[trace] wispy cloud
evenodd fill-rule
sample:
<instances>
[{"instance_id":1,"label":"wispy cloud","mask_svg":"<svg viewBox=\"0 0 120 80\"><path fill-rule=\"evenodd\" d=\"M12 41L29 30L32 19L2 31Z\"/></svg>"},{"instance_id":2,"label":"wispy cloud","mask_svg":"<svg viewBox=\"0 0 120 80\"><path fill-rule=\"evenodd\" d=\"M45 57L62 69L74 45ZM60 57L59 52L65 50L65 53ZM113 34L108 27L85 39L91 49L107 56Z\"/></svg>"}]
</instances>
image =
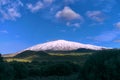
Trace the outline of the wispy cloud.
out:
<instances>
[{"instance_id":1,"label":"wispy cloud","mask_svg":"<svg viewBox=\"0 0 120 80\"><path fill-rule=\"evenodd\" d=\"M66 21L66 25L69 26L79 26L80 23L83 19L81 15L77 13L69 7L67 6L65 6L63 10L58 11L55 16L57 19L61 20ZM79 23L75 21L75 20L79 20Z\"/></svg>"},{"instance_id":2,"label":"wispy cloud","mask_svg":"<svg viewBox=\"0 0 120 80\"><path fill-rule=\"evenodd\" d=\"M120 22L118 22L114 24L115 26L116 27L120 29Z\"/></svg>"},{"instance_id":3,"label":"wispy cloud","mask_svg":"<svg viewBox=\"0 0 120 80\"><path fill-rule=\"evenodd\" d=\"M7 34L9 32L6 30L1 30L0 33Z\"/></svg>"},{"instance_id":4,"label":"wispy cloud","mask_svg":"<svg viewBox=\"0 0 120 80\"><path fill-rule=\"evenodd\" d=\"M6 12L2 10L0 10L0 14L1 13L4 20L15 20L17 18L21 17L21 14L18 12L17 11L15 8L8 8L7 11L8 12Z\"/></svg>"},{"instance_id":5,"label":"wispy cloud","mask_svg":"<svg viewBox=\"0 0 120 80\"><path fill-rule=\"evenodd\" d=\"M22 7L23 5L23 3L19 0L14 0L16 1L10 0L0 0L0 16L2 21L7 20L17 20L15 19L21 17L21 15L19 11L19 7Z\"/></svg>"},{"instance_id":6,"label":"wispy cloud","mask_svg":"<svg viewBox=\"0 0 120 80\"><path fill-rule=\"evenodd\" d=\"M66 24L67 26L71 26L80 27L81 23L76 23L78 22L74 23L68 22Z\"/></svg>"},{"instance_id":7,"label":"wispy cloud","mask_svg":"<svg viewBox=\"0 0 120 80\"><path fill-rule=\"evenodd\" d=\"M39 1L34 4L33 3L29 3L27 4L27 8L32 12L36 12L44 8L49 6L50 5L55 1L53 0L42 0L44 1Z\"/></svg>"},{"instance_id":8,"label":"wispy cloud","mask_svg":"<svg viewBox=\"0 0 120 80\"><path fill-rule=\"evenodd\" d=\"M104 32L101 34L95 37L94 39L97 41L103 42L112 41L120 35L120 31L118 30L114 30L112 31L108 31Z\"/></svg>"},{"instance_id":9,"label":"wispy cloud","mask_svg":"<svg viewBox=\"0 0 120 80\"><path fill-rule=\"evenodd\" d=\"M114 40L114 42L119 42L120 44L120 39L118 40Z\"/></svg>"},{"instance_id":10,"label":"wispy cloud","mask_svg":"<svg viewBox=\"0 0 120 80\"><path fill-rule=\"evenodd\" d=\"M87 14L87 18L88 17L92 20L98 22L103 22L105 19L104 14L100 11L87 11L86 16Z\"/></svg>"},{"instance_id":11,"label":"wispy cloud","mask_svg":"<svg viewBox=\"0 0 120 80\"><path fill-rule=\"evenodd\" d=\"M37 2L37 3L33 5L34 4L28 3L30 4L27 4L28 9L32 12L37 12L38 11L44 7L42 2L40 1Z\"/></svg>"}]
</instances>

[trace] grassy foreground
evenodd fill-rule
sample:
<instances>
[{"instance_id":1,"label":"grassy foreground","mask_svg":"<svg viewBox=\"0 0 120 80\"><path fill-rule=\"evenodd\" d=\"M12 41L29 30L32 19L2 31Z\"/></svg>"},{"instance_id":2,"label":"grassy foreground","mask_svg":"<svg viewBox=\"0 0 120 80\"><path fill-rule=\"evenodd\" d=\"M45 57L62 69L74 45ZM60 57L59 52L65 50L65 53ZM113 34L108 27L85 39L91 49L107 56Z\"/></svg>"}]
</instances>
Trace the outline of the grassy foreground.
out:
<instances>
[{"instance_id":1,"label":"grassy foreground","mask_svg":"<svg viewBox=\"0 0 120 80\"><path fill-rule=\"evenodd\" d=\"M37 55L33 55L25 57L21 57L23 58L19 57L15 58L17 57L10 57L6 58L8 57L4 58L5 61L10 62L14 61L23 62L32 62L33 60L36 61L43 62L47 61L45 62L49 61L62 62L66 62L67 61L75 63L81 65L83 65L86 60L89 56L90 55L93 53L76 53L64 54L60 53L62 54L51 53L47 53L50 55L45 56Z\"/></svg>"}]
</instances>

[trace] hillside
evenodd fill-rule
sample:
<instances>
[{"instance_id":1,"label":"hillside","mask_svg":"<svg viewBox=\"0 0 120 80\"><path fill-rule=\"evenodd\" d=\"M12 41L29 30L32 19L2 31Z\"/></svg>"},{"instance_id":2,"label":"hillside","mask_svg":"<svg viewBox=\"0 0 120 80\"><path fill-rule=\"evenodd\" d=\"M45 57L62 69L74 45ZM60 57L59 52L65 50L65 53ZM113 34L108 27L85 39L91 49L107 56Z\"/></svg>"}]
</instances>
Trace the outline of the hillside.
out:
<instances>
[{"instance_id":1,"label":"hillside","mask_svg":"<svg viewBox=\"0 0 120 80\"><path fill-rule=\"evenodd\" d=\"M14 58L24 58L33 57L37 57L48 56L48 54L42 51L33 51L27 50L25 51L20 53L14 56Z\"/></svg>"},{"instance_id":2,"label":"hillside","mask_svg":"<svg viewBox=\"0 0 120 80\"><path fill-rule=\"evenodd\" d=\"M47 61L54 62L65 62L66 61L75 62L81 65L83 65L87 58L88 56L89 58L89 54L90 56L92 52L79 52L81 53L77 52L69 52L71 53L67 52L62 52L64 53L60 52L54 53L56 52L52 53L54 52L50 53L48 53L41 51L32 51L29 50L22 52L13 57L5 57L3 58L9 62L13 61L26 62L30 62L34 61L41 62L49 62Z\"/></svg>"}]
</instances>

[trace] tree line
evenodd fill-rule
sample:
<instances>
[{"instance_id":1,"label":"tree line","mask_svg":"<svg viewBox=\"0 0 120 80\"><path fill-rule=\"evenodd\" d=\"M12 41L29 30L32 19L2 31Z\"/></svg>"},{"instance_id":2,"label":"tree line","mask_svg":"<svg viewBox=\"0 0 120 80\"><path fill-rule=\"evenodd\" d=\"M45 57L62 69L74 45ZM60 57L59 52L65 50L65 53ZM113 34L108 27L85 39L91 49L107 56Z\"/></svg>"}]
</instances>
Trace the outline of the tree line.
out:
<instances>
[{"instance_id":1,"label":"tree line","mask_svg":"<svg viewBox=\"0 0 120 80\"><path fill-rule=\"evenodd\" d=\"M15 61L11 62L7 62L3 59L0 54L0 80L20 80L24 79L28 77L39 77L56 76L67 76L73 74L79 74L77 80L120 80L120 50L114 49L110 50L106 50L98 51L89 56L89 57L86 62L85 62L83 66L81 66L75 63L71 62L52 62L48 61L44 62L35 61L29 62L17 62Z\"/></svg>"}]
</instances>

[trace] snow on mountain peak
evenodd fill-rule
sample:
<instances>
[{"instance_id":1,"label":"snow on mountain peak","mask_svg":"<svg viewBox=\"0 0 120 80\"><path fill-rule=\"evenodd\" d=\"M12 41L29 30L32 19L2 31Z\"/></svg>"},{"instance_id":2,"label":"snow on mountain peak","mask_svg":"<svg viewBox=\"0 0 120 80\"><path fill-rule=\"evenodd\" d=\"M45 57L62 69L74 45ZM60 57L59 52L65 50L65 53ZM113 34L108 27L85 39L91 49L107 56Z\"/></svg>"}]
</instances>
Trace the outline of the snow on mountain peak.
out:
<instances>
[{"instance_id":1,"label":"snow on mountain peak","mask_svg":"<svg viewBox=\"0 0 120 80\"><path fill-rule=\"evenodd\" d=\"M76 50L82 48L94 50L101 50L106 47L97 46L88 44L84 44L76 42L69 41L63 40L55 40L57 41L52 41L41 44L36 45L26 49L25 50L39 51L49 51L47 50L54 51L63 51Z\"/></svg>"}]
</instances>

